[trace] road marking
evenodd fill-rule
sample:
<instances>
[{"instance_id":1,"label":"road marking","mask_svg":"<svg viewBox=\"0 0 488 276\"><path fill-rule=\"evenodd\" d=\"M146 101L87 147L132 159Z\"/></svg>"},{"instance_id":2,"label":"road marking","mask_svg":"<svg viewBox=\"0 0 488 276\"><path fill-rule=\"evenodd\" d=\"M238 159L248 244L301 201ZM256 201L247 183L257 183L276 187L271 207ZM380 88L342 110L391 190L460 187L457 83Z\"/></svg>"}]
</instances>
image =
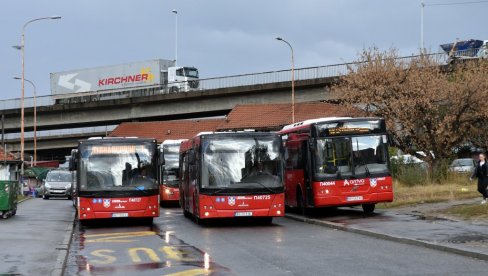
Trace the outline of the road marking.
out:
<instances>
[{"instance_id":1,"label":"road marking","mask_svg":"<svg viewBox=\"0 0 488 276\"><path fill-rule=\"evenodd\" d=\"M188 270L174 273L170 274L166 274L163 276L193 276L204 275L208 275L212 272L211 270L201 269L190 269L192 270Z\"/></svg>"},{"instance_id":2,"label":"road marking","mask_svg":"<svg viewBox=\"0 0 488 276\"><path fill-rule=\"evenodd\" d=\"M141 231L139 232L131 232L111 233L101 234L85 235L84 237L86 238L85 243L92 243L99 242L97 243L108 242L116 242L121 243L138 241L134 239L123 239L125 238L142 237L147 236L151 236L155 235L155 232L149 231Z\"/></svg>"},{"instance_id":3,"label":"road marking","mask_svg":"<svg viewBox=\"0 0 488 276\"><path fill-rule=\"evenodd\" d=\"M113 253L116 251L110 250L102 249L100 250L96 250L91 252L90 254L96 257L99 257L103 259L101 260L91 260L90 263L97 264L109 264L113 263L117 260L116 257L104 254L107 253Z\"/></svg>"},{"instance_id":4,"label":"road marking","mask_svg":"<svg viewBox=\"0 0 488 276\"><path fill-rule=\"evenodd\" d=\"M164 246L159 249L159 250L167 255L167 258L174 260L181 261L195 261L195 259L189 258L185 258L181 255L183 255L186 253L182 251L184 250L179 249L179 247L169 246Z\"/></svg>"},{"instance_id":5,"label":"road marking","mask_svg":"<svg viewBox=\"0 0 488 276\"><path fill-rule=\"evenodd\" d=\"M145 248L139 247L141 248L129 248L128 251L130 257L134 263L141 263L142 261L138 253L138 251L144 252L151 260L153 262L157 262L157 263L161 262L161 260L158 256L155 251L149 248Z\"/></svg>"}]
</instances>

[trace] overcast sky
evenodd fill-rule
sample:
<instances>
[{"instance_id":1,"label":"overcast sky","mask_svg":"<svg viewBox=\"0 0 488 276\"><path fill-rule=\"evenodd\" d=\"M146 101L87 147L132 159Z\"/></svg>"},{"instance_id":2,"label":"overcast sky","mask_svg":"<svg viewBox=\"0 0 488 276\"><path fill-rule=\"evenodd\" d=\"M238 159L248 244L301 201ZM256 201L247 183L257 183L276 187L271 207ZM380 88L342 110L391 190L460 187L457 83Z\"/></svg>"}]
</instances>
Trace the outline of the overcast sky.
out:
<instances>
[{"instance_id":1,"label":"overcast sky","mask_svg":"<svg viewBox=\"0 0 488 276\"><path fill-rule=\"evenodd\" d=\"M31 23L26 29L25 66L25 77L36 83L38 95L50 95L50 73L159 58L175 59L175 17L171 10L178 9L178 64L198 67L202 78L285 69L290 68L290 52L286 45L273 38L280 35L294 46L296 67L318 66L353 61L364 47L376 46L382 49L397 47L403 56L417 52L420 45L420 0L211 0L181 0L175 1L155 0L1 0L0 17L0 69L1 99L20 98L20 81L11 79L15 75L21 76L21 53L10 46L20 44L22 25L30 19L54 15L62 16L62 20L48 20ZM460 39L488 39L487 19L488 3L448 6L425 6L425 46L437 52L440 44ZM462 2L471 0L426 0L425 4ZM26 85L26 96L31 95L31 88Z\"/></svg>"}]
</instances>

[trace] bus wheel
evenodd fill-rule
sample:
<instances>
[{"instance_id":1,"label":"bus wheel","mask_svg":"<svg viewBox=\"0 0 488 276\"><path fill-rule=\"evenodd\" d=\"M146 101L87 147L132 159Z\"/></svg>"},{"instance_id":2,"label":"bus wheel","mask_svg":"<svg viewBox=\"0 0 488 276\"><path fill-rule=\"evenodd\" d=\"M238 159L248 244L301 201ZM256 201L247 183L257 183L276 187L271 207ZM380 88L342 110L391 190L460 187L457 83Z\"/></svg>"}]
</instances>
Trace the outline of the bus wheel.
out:
<instances>
[{"instance_id":1,"label":"bus wheel","mask_svg":"<svg viewBox=\"0 0 488 276\"><path fill-rule=\"evenodd\" d=\"M362 208L365 214L370 214L374 212L375 208L375 204L362 204Z\"/></svg>"},{"instance_id":2,"label":"bus wheel","mask_svg":"<svg viewBox=\"0 0 488 276\"><path fill-rule=\"evenodd\" d=\"M192 217L191 216L190 212L184 209L183 211L184 217L188 218Z\"/></svg>"},{"instance_id":3,"label":"bus wheel","mask_svg":"<svg viewBox=\"0 0 488 276\"><path fill-rule=\"evenodd\" d=\"M148 218L144 218L143 220L143 224L145 225L149 225L150 227L153 223L154 218L152 217Z\"/></svg>"}]
</instances>

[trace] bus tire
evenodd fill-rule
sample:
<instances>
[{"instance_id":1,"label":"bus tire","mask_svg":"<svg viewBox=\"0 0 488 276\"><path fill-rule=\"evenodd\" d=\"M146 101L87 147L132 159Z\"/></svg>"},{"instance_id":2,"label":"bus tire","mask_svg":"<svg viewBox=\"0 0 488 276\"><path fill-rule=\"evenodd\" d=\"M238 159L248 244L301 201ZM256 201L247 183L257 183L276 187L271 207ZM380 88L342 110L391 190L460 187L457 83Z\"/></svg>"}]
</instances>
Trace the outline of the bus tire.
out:
<instances>
[{"instance_id":1,"label":"bus tire","mask_svg":"<svg viewBox=\"0 0 488 276\"><path fill-rule=\"evenodd\" d=\"M154 218L152 217L148 218L144 218L143 220L143 224L145 225L147 225L151 226L153 224Z\"/></svg>"},{"instance_id":2,"label":"bus tire","mask_svg":"<svg viewBox=\"0 0 488 276\"><path fill-rule=\"evenodd\" d=\"M184 209L183 211L184 217L188 218L192 217L191 216L190 212Z\"/></svg>"},{"instance_id":3,"label":"bus tire","mask_svg":"<svg viewBox=\"0 0 488 276\"><path fill-rule=\"evenodd\" d=\"M362 208L364 213L366 214L370 214L374 212L375 208L375 204L362 204Z\"/></svg>"}]
</instances>

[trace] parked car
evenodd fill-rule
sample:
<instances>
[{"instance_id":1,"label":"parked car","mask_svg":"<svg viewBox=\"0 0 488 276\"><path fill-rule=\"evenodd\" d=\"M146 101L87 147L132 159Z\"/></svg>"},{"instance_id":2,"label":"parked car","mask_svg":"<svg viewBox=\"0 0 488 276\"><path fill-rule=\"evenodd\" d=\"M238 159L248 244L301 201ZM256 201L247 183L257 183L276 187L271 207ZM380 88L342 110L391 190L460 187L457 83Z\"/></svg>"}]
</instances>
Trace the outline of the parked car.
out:
<instances>
[{"instance_id":1,"label":"parked car","mask_svg":"<svg viewBox=\"0 0 488 276\"><path fill-rule=\"evenodd\" d=\"M40 193L43 199L48 199L51 197L66 197L71 200L71 191L72 179L73 175L71 171L55 169L48 172L45 180L43 185L41 186Z\"/></svg>"},{"instance_id":2,"label":"parked car","mask_svg":"<svg viewBox=\"0 0 488 276\"><path fill-rule=\"evenodd\" d=\"M398 163L396 164L406 165L412 167L417 167L423 169L427 169L427 163L424 161L412 155L408 154L404 154L402 155L397 155L390 157L390 161Z\"/></svg>"},{"instance_id":3,"label":"parked car","mask_svg":"<svg viewBox=\"0 0 488 276\"><path fill-rule=\"evenodd\" d=\"M462 159L457 159L453 160L449 168L449 171L453 172L462 173L469 173L473 172L473 171L476 166L476 161L470 158L460 158Z\"/></svg>"}]
</instances>

